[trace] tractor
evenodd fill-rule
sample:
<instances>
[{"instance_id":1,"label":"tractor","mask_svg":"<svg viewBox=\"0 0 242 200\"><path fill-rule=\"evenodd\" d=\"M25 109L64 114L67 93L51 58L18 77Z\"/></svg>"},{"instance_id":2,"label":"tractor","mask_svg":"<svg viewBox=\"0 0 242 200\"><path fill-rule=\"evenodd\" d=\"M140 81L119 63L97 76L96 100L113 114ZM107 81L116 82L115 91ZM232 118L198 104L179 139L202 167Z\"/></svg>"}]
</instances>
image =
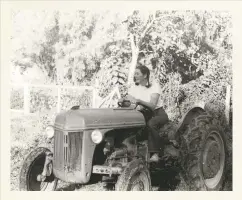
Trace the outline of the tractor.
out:
<instances>
[{"instance_id":1,"label":"tractor","mask_svg":"<svg viewBox=\"0 0 242 200\"><path fill-rule=\"evenodd\" d=\"M53 149L42 147L38 147L28 154L23 163L20 174L19 185L19 190L32 191L56 191L58 180L74 184L88 184L98 177L102 180L113 184L113 188L118 191L148 191L152 190L151 181L153 171L165 168L167 157L171 157L179 162L187 184L190 190L221 190L225 179L227 152L225 137L223 130L217 126L215 120L207 114L205 110L201 107L195 107L191 109L185 114L175 130L167 135L164 144L163 156L159 162L154 164L149 162L150 156L148 151L147 138L149 131L147 128L147 118L144 112L136 109L137 104L133 106L129 101L119 102L117 108L100 108L82 109L77 106L73 107L69 110L61 112L56 116L54 124L47 127L46 132L48 137L53 143Z\"/></svg>"}]
</instances>

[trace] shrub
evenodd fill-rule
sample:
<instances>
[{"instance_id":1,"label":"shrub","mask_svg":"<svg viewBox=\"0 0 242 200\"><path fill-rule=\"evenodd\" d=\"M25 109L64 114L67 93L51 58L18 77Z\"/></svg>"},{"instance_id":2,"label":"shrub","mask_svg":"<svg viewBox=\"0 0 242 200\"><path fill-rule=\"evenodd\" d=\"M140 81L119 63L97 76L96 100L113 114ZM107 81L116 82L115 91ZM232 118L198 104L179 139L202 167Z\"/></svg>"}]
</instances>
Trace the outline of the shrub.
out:
<instances>
[{"instance_id":1,"label":"shrub","mask_svg":"<svg viewBox=\"0 0 242 200\"><path fill-rule=\"evenodd\" d=\"M24 109L24 90L22 86L22 88L20 87L13 87L12 89L11 87L10 100L10 108L13 109L18 109L16 110Z\"/></svg>"},{"instance_id":2,"label":"shrub","mask_svg":"<svg viewBox=\"0 0 242 200\"><path fill-rule=\"evenodd\" d=\"M92 91L90 90L69 89L63 89L61 95L61 99L60 103L61 107L61 110L65 110L69 109L73 106L80 105L80 108L88 108L92 107Z\"/></svg>"},{"instance_id":3,"label":"shrub","mask_svg":"<svg viewBox=\"0 0 242 200\"><path fill-rule=\"evenodd\" d=\"M54 89L42 88L35 88L35 87L30 90L30 113L34 113L38 111L42 112L55 111L56 111L57 101L57 89L55 92Z\"/></svg>"}]
</instances>

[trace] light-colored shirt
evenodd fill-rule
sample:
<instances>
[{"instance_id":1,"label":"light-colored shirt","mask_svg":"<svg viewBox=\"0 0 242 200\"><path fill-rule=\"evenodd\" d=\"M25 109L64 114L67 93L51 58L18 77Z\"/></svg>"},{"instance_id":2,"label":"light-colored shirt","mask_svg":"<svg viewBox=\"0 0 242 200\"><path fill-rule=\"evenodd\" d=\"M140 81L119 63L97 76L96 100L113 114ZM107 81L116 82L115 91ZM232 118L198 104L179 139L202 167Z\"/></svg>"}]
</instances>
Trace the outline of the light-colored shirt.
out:
<instances>
[{"instance_id":1,"label":"light-colored shirt","mask_svg":"<svg viewBox=\"0 0 242 200\"><path fill-rule=\"evenodd\" d=\"M153 82L149 88L146 87L141 85L137 85L133 84L128 91L128 93L134 97L134 98L142 100L146 102L150 102L151 98L151 95L155 93L161 94L161 88L159 83L155 82ZM163 106L162 103L160 96L159 98L156 107L156 109L161 107Z\"/></svg>"}]
</instances>

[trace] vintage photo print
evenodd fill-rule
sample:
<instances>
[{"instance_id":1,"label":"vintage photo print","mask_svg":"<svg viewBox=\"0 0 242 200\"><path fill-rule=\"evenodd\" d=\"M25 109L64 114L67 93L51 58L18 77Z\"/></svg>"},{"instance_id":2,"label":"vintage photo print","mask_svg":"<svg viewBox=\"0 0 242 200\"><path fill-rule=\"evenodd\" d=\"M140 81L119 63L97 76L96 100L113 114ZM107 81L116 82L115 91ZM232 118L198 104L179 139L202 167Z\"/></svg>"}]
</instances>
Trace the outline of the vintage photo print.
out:
<instances>
[{"instance_id":1,"label":"vintage photo print","mask_svg":"<svg viewBox=\"0 0 242 200\"><path fill-rule=\"evenodd\" d=\"M205 191L225 191L234 193L239 190L235 183L235 173L236 153L240 147L235 145L241 136L236 135L236 111L240 106L235 103L239 95L236 78L239 56L238 49L241 48L237 39L242 30L239 24L241 3L215 2L210 5L206 2L150 2L145 1L121 2L73 2L61 1L26 3L9 2L3 1L2 8L1 34L2 84L5 98L1 107L1 118L7 132L0 135L8 140L2 148L6 147L4 158L9 165L4 173L8 179L4 186L5 198L7 193L15 194L19 191L42 191L40 195L47 195L46 191L67 191L89 192L132 191L149 191L159 198L163 191L177 192L186 191L204 191L199 198L209 194ZM55 192L50 194L64 196ZM32 193L19 193L28 195Z\"/></svg>"}]
</instances>

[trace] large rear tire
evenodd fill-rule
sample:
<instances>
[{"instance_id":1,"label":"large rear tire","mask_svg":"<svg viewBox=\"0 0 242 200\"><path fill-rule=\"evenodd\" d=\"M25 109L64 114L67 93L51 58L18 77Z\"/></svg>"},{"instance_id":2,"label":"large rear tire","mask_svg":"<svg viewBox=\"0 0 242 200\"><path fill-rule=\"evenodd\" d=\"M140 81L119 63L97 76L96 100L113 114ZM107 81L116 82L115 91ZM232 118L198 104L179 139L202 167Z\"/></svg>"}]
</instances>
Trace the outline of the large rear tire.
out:
<instances>
[{"instance_id":1,"label":"large rear tire","mask_svg":"<svg viewBox=\"0 0 242 200\"><path fill-rule=\"evenodd\" d=\"M118 180L115 186L115 190L120 191L150 191L151 189L151 183L150 174L148 169L141 159L137 159L135 160L130 162L127 167L126 167L122 173L118 178Z\"/></svg>"},{"instance_id":2,"label":"large rear tire","mask_svg":"<svg viewBox=\"0 0 242 200\"><path fill-rule=\"evenodd\" d=\"M42 173L43 168L44 166L46 153L50 152L50 150L46 148L42 147L39 147L31 152L26 158L23 163L20 174L19 185L19 189L23 191L53 191L56 189L57 185L57 180L54 176L52 173L51 176L48 176L45 181L37 181L37 176Z\"/></svg>"},{"instance_id":3,"label":"large rear tire","mask_svg":"<svg viewBox=\"0 0 242 200\"><path fill-rule=\"evenodd\" d=\"M193 118L186 130L181 136L181 142L182 164L184 173L188 184L189 190L213 190L217 191L222 189L224 183L227 152L226 143L224 132L219 129L216 123L211 123L215 120L208 115L204 112L204 113L197 116L198 117Z\"/></svg>"}]
</instances>

